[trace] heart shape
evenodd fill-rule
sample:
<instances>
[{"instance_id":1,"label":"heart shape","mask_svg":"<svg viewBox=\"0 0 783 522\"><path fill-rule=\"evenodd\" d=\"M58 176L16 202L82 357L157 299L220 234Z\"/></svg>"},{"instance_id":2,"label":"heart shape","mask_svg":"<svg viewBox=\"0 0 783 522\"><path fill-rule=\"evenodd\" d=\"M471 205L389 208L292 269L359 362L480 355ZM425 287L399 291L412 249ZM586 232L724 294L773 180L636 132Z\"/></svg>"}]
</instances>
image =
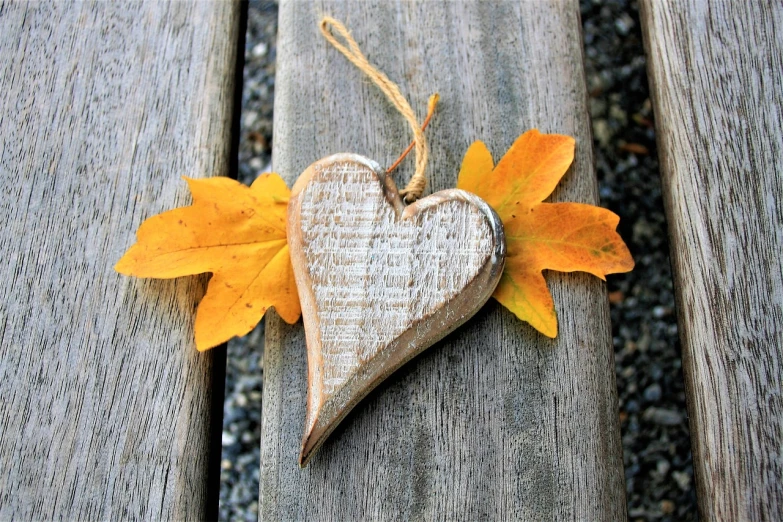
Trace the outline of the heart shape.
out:
<instances>
[{"instance_id":1,"label":"heart shape","mask_svg":"<svg viewBox=\"0 0 783 522\"><path fill-rule=\"evenodd\" d=\"M294 185L288 209L288 236L294 273L301 302L308 352L308 396L305 429L299 461L302 467L344 417L370 391L403 364L468 320L488 301L501 276L505 258L505 241L501 221L488 204L475 195L456 189L441 191L405 207L394 183L375 162L354 154L337 154L318 161L305 170Z\"/></svg>"}]
</instances>

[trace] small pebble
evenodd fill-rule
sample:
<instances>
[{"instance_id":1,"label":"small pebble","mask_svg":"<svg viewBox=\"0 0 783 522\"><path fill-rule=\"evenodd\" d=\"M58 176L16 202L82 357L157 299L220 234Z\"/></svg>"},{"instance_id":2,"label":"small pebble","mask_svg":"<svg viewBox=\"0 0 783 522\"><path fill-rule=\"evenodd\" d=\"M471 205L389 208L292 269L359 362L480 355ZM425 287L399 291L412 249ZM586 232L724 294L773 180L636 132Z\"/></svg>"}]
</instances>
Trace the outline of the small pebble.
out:
<instances>
[{"instance_id":1,"label":"small pebble","mask_svg":"<svg viewBox=\"0 0 783 522\"><path fill-rule=\"evenodd\" d=\"M230 446L234 445L235 444L237 440L235 436L229 432L223 431L222 434L222 438L221 442L223 447Z\"/></svg>"},{"instance_id":2,"label":"small pebble","mask_svg":"<svg viewBox=\"0 0 783 522\"><path fill-rule=\"evenodd\" d=\"M637 349L642 352L646 352L649 349L652 339L649 331L644 331L637 341Z\"/></svg>"},{"instance_id":3,"label":"small pebble","mask_svg":"<svg viewBox=\"0 0 783 522\"><path fill-rule=\"evenodd\" d=\"M607 110L607 105L606 101L600 98L592 98L590 104L590 108L591 116L594 118L600 117L605 115Z\"/></svg>"},{"instance_id":4,"label":"small pebble","mask_svg":"<svg viewBox=\"0 0 783 522\"><path fill-rule=\"evenodd\" d=\"M690 490L691 486L691 476L687 473L680 471L674 471L672 474L672 478L674 479L678 486L682 491L686 491Z\"/></svg>"},{"instance_id":5,"label":"small pebble","mask_svg":"<svg viewBox=\"0 0 783 522\"><path fill-rule=\"evenodd\" d=\"M643 394L645 399L650 402L655 402L661 399L662 392L661 388L659 384L654 384L649 386L644 390Z\"/></svg>"},{"instance_id":6,"label":"small pebble","mask_svg":"<svg viewBox=\"0 0 783 522\"><path fill-rule=\"evenodd\" d=\"M674 426L680 424L682 421L682 417L680 413L676 411L662 408L651 407L646 410L643 415L643 419L659 425L668 426Z\"/></svg>"},{"instance_id":7,"label":"small pebble","mask_svg":"<svg viewBox=\"0 0 783 522\"><path fill-rule=\"evenodd\" d=\"M633 241L639 243L644 243L649 241L651 237L655 236L657 231L650 224L645 218L641 218L634 223L633 228Z\"/></svg>"},{"instance_id":8,"label":"small pebble","mask_svg":"<svg viewBox=\"0 0 783 522\"><path fill-rule=\"evenodd\" d=\"M625 111L618 105L611 105L609 110L609 114L610 118L614 119L622 125L625 125L627 122L627 115Z\"/></svg>"},{"instance_id":9,"label":"small pebble","mask_svg":"<svg viewBox=\"0 0 783 522\"><path fill-rule=\"evenodd\" d=\"M242 119L242 123L245 128L253 128L258 120L258 114L255 112L248 112L243 115Z\"/></svg>"},{"instance_id":10,"label":"small pebble","mask_svg":"<svg viewBox=\"0 0 783 522\"><path fill-rule=\"evenodd\" d=\"M663 306L656 306L655 308L654 306L652 313L654 318L660 319L664 317L670 313L672 311L668 308Z\"/></svg>"},{"instance_id":11,"label":"small pebble","mask_svg":"<svg viewBox=\"0 0 783 522\"><path fill-rule=\"evenodd\" d=\"M255 59L266 55L268 48L267 43L262 41L255 45L252 50L252 55Z\"/></svg>"},{"instance_id":12,"label":"small pebble","mask_svg":"<svg viewBox=\"0 0 783 522\"><path fill-rule=\"evenodd\" d=\"M263 160L257 157L253 157L255 158L250 159L248 163L249 167L253 170L259 172L260 172L264 165Z\"/></svg>"},{"instance_id":13,"label":"small pebble","mask_svg":"<svg viewBox=\"0 0 783 522\"><path fill-rule=\"evenodd\" d=\"M608 123L605 119L594 119L593 122L593 131L594 137L602 146L607 147L610 145L613 135Z\"/></svg>"},{"instance_id":14,"label":"small pebble","mask_svg":"<svg viewBox=\"0 0 783 522\"><path fill-rule=\"evenodd\" d=\"M675 509L675 503L670 500L663 500L660 502L660 506L661 512L665 515L670 515L674 513Z\"/></svg>"}]
</instances>

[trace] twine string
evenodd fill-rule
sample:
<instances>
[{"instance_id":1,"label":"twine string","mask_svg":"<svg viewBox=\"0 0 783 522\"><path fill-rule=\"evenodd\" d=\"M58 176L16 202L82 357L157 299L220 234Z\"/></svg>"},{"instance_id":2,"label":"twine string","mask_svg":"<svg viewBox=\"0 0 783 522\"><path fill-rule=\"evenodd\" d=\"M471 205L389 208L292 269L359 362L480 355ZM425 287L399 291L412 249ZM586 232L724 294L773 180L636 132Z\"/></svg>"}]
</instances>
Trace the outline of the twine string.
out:
<instances>
[{"instance_id":1,"label":"twine string","mask_svg":"<svg viewBox=\"0 0 783 522\"><path fill-rule=\"evenodd\" d=\"M375 68L367 59L345 26L339 21L331 17L325 16L321 21L319 26L323 37L369 78L373 81L410 125L414 135L415 157L415 171L408 184L399 194L409 203L421 197L426 187L426 177L425 172L428 159L428 149L423 129L419 124L415 114L410 105L400 91L399 87L382 72ZM430 113L437 101L437 94L430 98ZM347 44L347 46L337 40L331 31L336 32Z\"/></svg>"},{"instance_id":2,"label":"twine string","mask_svg":"<svg viewBox=\"0 0 783 522\"><path fill-rule=\"evenodd\" d=\"M428 110L427 115L420 129L424 131L428 125L434 113L435 108L439 100L439 94L437 93L431 95L428 102ZM386 171L387 174L391 174L401 163L414 147L416 142L414 138L409 145L397 159Z\"/></svg>"}]
</instances>

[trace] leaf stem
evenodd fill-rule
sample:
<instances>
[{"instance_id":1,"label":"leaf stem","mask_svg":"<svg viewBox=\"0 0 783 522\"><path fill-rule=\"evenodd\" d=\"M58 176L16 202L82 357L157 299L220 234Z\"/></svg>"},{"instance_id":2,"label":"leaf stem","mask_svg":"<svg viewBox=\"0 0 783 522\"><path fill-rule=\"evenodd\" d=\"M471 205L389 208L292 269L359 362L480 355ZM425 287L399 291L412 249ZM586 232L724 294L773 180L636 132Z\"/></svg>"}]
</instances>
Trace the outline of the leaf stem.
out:
<instances>
[{"instance_id":1,"label":"leaf stem","mask_svg":"<svg viewBox=\"0 0 783 522\"><path fill-rule=\"evenodd\" d=\"M428 113L422 125L422 131L424 131L427 127L434 114L435 108L439 100L439 95L436 93L431 96L428 103ZM406 149L391 166L387 169L386 173L389 174L394 171L411 151L415 145L415 140L413 140Z\"/></svg>"}]
</instances>

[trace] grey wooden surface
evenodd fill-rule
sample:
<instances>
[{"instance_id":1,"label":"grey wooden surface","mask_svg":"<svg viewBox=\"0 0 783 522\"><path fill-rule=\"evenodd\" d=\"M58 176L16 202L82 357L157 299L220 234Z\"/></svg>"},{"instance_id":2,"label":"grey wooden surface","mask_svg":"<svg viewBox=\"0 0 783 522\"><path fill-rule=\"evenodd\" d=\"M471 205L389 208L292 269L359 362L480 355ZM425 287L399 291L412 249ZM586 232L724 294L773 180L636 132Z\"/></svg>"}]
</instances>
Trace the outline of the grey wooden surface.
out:
<instances>
[{"instance_id":1,"label":"grey wooden surface","mask_svg":"<svg viewBox=\"0 0 783 522\"><path fill-rule=\"evenodd\" d=\"M0 520L201 519L205 514L213 356L195 352L192 325L195 305L204 288L204 278L163 281L136 280L115 274L112 266L134 239L134 232L143 218L190 201L182 175L201 177L228 173L238 14L236 3L148 3L63 2L0 2L0 252L0 434Z\"/></svg>"},{"instance_id":2,"label":"grey wooden surface","mask_svg":"<svg viewBox=\"0 0 783 522\"><path fill-rule=\"evenodd\" d=\"M267 322L260 487L262 520L617 520L625 519L624 486L608 306L603 282L584 274L548 274L560 320L559 338L548 340L492 301L460 329L413 360L372 393L342 424L303 471L296 463L305 415L306 375L305 339L301 323L290 327L272 313ZM581 28L577 1L499 2L284 2L280 6L275 112L274 167L291 184L311 162L335 152L356 152L389 166L411 138L405 123L371 83L322 39L316 25L325 13L344 21L371 60L400 86L422 118L430 93L438 91L442 99L428 134L432 153L429 171L431 191L453 187L465 149L476 139L485 140L497 161L518 135L532 127L576 136L576 162L552 200L598 202L582 59ZM403 187L413 170L412 157L394 177Z\"/></svg>"},{"instance_id":3,"label":"grey wooden surface","mask_svg":"<svg viewBox=\"0 0 783 522\"><path fill-rule=\"evenodd\" d=\"M776 520L783 514L783 265L783 132L783 8L778 2L721 0L716 2L662 2L650 0L643 3L643 18L671 245L685 371L698 500L703 520Z\"/></svg>"}]
</instances>

